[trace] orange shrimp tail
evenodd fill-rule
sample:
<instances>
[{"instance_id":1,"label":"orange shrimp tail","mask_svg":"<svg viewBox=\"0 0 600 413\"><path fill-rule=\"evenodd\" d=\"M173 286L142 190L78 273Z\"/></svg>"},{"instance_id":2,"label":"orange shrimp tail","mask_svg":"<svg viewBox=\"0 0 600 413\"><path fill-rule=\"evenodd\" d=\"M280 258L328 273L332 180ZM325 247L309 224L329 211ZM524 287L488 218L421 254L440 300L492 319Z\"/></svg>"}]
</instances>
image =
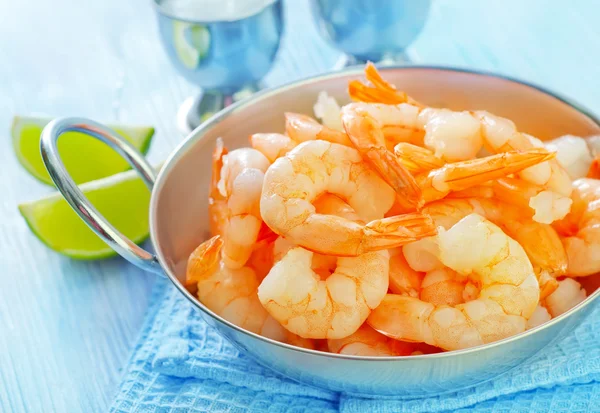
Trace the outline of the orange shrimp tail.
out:
<instances>
[{"instance_id":1,"label":"orange shrimp tail","mask_svg":"<svg viewBox=\"0 0 600 413\"><path fill-rule=\"evenodd\" d=\"M596 179L600 179L600 155L598 155L592 162L589 170L587 176L589 178Z\"/></svg>"},{"instance_id":2,"label":"orange shrimp tail","mask_svg":"<svg viewBox=\"0 0 600 413\"><path fill-rule=\"evenodd\" d=\"M266 223L262 222L261 227L258 234L256 242L267 241L265 242L269 243L273 242L280 236L274 232Z\"/></svg>"},{"instance_id":3,"label":"orange shrimp tail","mask_svg":"<svg viewBox=\"0 0 600 413\"><path fill-rule=\"evenodd\" d=\"M434 155L434 154L431 150L419 146L404 142L400 142L394 148L394 152L400 163L407 169L414 174L430 171L430 170L440 168L444 166L444 161Z\"/></svg>"},{"instance_id":4,"label":"orange shrimp tail","mask_svg":"<svg viewBox=\"0 0 600 413\"><path fill-rule=\"evenodd\" d=\"M365 74L366 78L373 86L368 86L357 80L350 81L348 87L349 94L352 100L370 103L380 103L393 105L395 104L408 103L420 106L420 104L411 98L404 92L397 90L395 86L384 80L372 62L368 62L365 67Z\"/></svg>"},{"instance_id":5,"label":"orange shrimp tail","mask_svg":"<svg viewBox=\"0 0 600 413\"><path fill-rule=\"evenodd\" d=\"M488 181L498 179L520 171L529 167L554 158L557 154L554 152L548 152L540 147L526 151L513 151L467 161L448 164L444 167L443 175L445 184L453 191L463 190L473 186L482 184ZM434 175L438 171L432 171Z\"/></svg>"},{"instance_id":6,"label":"orange shrimp tail","mask_svg":"<svg viewBox=\"0 0 600 413\"><path fill-rule=\"evenodd\" d=\"M224 242L218 234L198 246L190 255L187 265L186 276L186 285L195 282L196 283L209 273L211 269L218 265L220 258L220 252Z\"/></svg>"},{"instance_id":7,"label":"orange shrimp tail","mask_svg":"<svg viewBox=\"0 0 600 413\"><path fill-rule=\"evenodd\" d=\"M397 193L397 202L407 211L419 210L424 204L423 194L416 180L412 175L385 146L385 139L382 131L377 122L367 114L361 114L357 116L353 114L343 114L343 122L350 139L359 152L375 169L379 174Z\"/></svg>"},{"instance_id":8,"label":"orange shrimp tail","mask_svg":"<svg viewBox=\"0 0 600 413\"><path fill-rule=\"evenodd\" d=\"M361 247L364 251L359 251L359 254L366 252L397 247L413 242L425 237L433 236L437 234L437 230L431 217L420 213L413 213L409 214L394 216L369 222L364 229L366 236Z\"/></svg>"},{"instance_id":9,"label":"orange shrimp tail","mask_svg":"<svg viewBox=\"0 0 600 413\"><path fill-rule=\"evenodd\" d=\"M397 194L397 202L407 208L407 210L420 210L425 203L421 189L412 174L387 150L377 150L375 156L378 161L378 169L386 182L394 189Z\"/></svg>"}]
</instances>

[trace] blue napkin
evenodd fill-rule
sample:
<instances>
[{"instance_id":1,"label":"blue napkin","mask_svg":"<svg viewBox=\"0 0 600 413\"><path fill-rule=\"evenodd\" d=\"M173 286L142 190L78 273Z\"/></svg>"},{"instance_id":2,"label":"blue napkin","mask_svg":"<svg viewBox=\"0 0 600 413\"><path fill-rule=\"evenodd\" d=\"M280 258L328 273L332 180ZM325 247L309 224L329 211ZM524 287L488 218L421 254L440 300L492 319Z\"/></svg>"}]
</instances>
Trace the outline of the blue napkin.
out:
<instances>
[{"instance_id":1,"label":"blue napkin","mask_svg":"<svg viewBox=\"0 0 600 413\"><path fill-rule=\"evenodd\" d=\"M202 320L192 306L168 281L160 280L154 290L151 308L140 338L129 361L125 375L110 411L117 412L310 412L443 412L447 411L470 412L585 412L600 411L600 311L596 311L568 338L544 350L525 364L493 381L440 397L405 400L361 399L300 384L262 367L237 350Z\"/></svg>"}]
</instances>

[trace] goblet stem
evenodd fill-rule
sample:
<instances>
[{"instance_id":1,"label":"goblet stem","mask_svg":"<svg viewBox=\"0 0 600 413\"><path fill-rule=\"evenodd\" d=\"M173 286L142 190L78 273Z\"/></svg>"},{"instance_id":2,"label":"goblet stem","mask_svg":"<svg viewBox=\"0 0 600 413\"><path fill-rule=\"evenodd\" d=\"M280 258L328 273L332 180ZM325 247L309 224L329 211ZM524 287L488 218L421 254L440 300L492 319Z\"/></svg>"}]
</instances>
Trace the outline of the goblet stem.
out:
<instances>
[{"instance_id":1,"label":"goblet stem","mask_svg":"<svg viewBox=\"0 0 600 413\"><path fill-rule=\"evenodd\" d=\"M189 134L203 122L208 118L219 111L235 102L243 99L249 96L261 88L259 84L254 84L241 89L233 94L229 94L213 89L203 90L200 94L188 97L182 104L179 109L177 115L177 128L184 134Z\"/></svg>"}]
</instances>

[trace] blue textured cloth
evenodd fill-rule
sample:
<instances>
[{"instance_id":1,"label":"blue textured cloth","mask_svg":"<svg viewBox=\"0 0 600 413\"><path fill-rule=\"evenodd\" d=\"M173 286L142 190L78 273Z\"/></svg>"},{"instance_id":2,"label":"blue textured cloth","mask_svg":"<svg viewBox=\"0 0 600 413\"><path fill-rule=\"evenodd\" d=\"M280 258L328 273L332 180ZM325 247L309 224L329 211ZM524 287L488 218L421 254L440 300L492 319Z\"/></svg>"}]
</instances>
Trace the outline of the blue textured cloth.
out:
<instances>
[{"instance_id":1,"label":"blue textured cloth","mask_svg":"<svg viewBox=\"0 0 600 413\"><path fill-rule=\"evenodd\" d=\"M600 412L600 311L596 311L572 336L543 351L525 364L493 381L441 397L407 400L360 399L296 383L260 366L238 351L202 320L190 303L166 281L160 279L153 294L151 309L139 340L130 359L124 378L111 409L114 412L289 412L432 412L456 411L461 412Z\"/></svg>"}]
</instances>

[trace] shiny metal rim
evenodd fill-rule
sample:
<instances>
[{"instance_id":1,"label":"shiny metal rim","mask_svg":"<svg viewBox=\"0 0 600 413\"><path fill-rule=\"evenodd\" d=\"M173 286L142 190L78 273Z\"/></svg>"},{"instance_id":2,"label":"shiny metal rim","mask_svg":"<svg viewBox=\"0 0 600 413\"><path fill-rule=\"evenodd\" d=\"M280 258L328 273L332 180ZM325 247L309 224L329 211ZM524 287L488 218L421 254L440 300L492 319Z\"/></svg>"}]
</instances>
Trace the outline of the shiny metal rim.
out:
<instances>
[{"instance_id":1,"label":"shiny metal rim","mask_svg":"<svg viewBox=\"0 0 600 413\"><path fill-rule=\"evenodd\" d=\"M393 362L414 361L426 361L436 358L452 357L482 351L507 344L538 332L553 325L574 314L581 309L590 304L600 295L600 288L583 301L565 313L542 325L513 336L494 342L466 349L433 354L397 357L353 356L322 352L315 350L306 349L279 342L248 331L226 320L213 312L185 289L174 274L167 270L168 261L157 248L157 258L169 278L174 285L194 306L220 323L239 332L273 345L286 348L290 350L310 354L314 356L361 361ZM185 155L188 149L199 141L203 139L204 133L221 121L248 107L283 91L289 90L316 81L327 80L349 75L362 75L363 71L362 67L352 67L342 71L314 76L287 83L281 86L266 89L247 99L239 102L217 113L196 129L169 155L158 175L152 194L150 206L150 234L153 244L157 245L157 232L154 213L158 200L158 196L172 167L181 157ZM472 74L501 79L520 84L535 89L560 101L570 106L587 117L600 127L600 120L581 105L567 98L540 86L510 77L489 72L445 66L394 65L380 68L380 71L408 69L406 70L423 69Z\"/></svg>"}]
</instances>

